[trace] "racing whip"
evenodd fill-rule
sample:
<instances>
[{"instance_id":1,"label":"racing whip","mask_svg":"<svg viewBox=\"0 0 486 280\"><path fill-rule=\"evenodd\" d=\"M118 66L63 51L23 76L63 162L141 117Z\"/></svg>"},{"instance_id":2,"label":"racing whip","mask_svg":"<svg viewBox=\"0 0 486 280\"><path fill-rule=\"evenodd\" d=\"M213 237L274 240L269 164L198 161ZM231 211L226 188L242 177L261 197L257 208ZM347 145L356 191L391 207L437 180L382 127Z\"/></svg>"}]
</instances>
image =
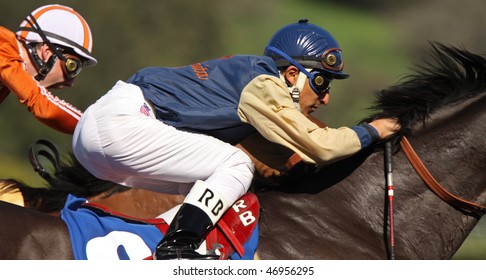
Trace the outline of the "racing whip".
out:
<instances>
[{"instance_id":1,"label":"racing whip","mask_svg":"<svg viewBox=\"0 0 486 280\"><path fill-rule=\"evenodd\" d=\"M389 232L389 257L391 260L395 260L394 243L394 219L393 202L394 198L393 177L393 173L392 150L392 141L387 141L385 144L385 159L386 182L387 186L388 208Z\"/></svg>"}]
</instances>

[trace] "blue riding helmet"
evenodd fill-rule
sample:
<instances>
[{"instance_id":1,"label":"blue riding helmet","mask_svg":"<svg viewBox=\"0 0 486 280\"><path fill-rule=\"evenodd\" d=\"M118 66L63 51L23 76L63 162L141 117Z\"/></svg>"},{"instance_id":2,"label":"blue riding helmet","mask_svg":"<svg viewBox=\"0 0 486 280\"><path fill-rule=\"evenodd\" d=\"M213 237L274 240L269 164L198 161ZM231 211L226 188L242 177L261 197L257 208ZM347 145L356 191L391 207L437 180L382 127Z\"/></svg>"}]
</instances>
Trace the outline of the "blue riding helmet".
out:
<instances>
[{"instance_id":1,"label":"blue riding helmet","mask_svg":"<svg viewBox=\"0 0 486 280\"><path fill-rule=\"evenodd\" d=\"M288 60L271 49L275 48L288 55L305 68L317 69L321 69L327 73L333 78L338 79L344 79L350 76L343 72L343 62L341 50L337 42L329 32L316 25L308 23L308 19L301 19L296 23L288 25L276 32L270 40L268 46L273 48L266 48L263 54L273 58L278 67L290 66L291 64Z\"/></svg>"}]
</instances>

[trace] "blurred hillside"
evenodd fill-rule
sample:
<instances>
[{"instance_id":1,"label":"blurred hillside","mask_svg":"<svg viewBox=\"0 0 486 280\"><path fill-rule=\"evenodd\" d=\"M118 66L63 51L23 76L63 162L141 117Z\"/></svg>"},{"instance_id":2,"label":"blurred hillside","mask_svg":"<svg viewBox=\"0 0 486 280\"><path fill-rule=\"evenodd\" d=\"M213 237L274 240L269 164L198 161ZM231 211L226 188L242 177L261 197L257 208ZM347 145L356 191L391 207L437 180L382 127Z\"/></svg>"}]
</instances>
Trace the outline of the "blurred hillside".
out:
<instances>
[{"instance_id":1,"label":"blurred hillside","mask_svg":"<svg viewBox=\"0 0 486 280\"><path fill-rule=\"evenodd\" d=\"M428 45L428 40L460 46L479 53L485 53L486 39L482 28L486 23L486 6L484 0L433 0L429 1L343 0L339 1L311 0L278 0L257 1L215 0L197 1L189 0L169 1L147 0L82 0L72 1L58 0L53 3L64 4L73 7L89 22L94 38L94 55L100 63L94 68L88 68L77 78L75 87L54 93L83 111L99 97L108 91L117 80L124 80L140 68L154 65L163 66L178 66L230 54L261 54L269 39L276 30L301 18L306 18L330 31L340 43L344 55L346 72L352 74L348 80L333 82L331 104L315 114L332 126L352 125L369 114L367 108L373 100L374 92L398 82L420 58ZM0 178L14 177L32 185L39 186L44 183L32 170L26 157L28 145L38 138L52 139L63 151L69 151L71 137L54 131L40 124L11 94L0 107L0 127L3 133L0 139ZM39 6L53 2L47 1L33 1L1 0L0 5L0 25L15 30L25 16Z\"/></svg>"}]
</instances>

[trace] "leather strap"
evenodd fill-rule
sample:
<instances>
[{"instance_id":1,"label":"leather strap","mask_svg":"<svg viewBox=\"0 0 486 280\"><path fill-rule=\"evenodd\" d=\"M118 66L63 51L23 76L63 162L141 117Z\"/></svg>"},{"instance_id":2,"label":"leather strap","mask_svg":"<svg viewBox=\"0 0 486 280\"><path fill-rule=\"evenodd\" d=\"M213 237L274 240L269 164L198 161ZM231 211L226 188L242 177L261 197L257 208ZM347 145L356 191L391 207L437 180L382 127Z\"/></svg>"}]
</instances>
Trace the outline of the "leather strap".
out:
<instances>
[{"instance_id":1,"label":"leather strap","mask_svg":"<svg viewBox=\"0 0 486 280\"><path fill-rule=\"evenodd\" d=\"M289 157L287 161L285 162L284 167L287 169L285 170L289 170L291 169L300 162L302 161L302 159L299 154L295 153L290 157Z\"/></svg>"},{"instance_id":2,"label":"leather strap","mask_svg":"<svg viewBox=\"0 0 486 280\"><path fill-rule=\"evenodd\" d=\"M443 200L449 204L459 209L468 213L475 214L481 216L486 213L486 207L460 198L447 191L446 189L437 182L424 165L414 150L407 138L403 137L400 144L404 152L411 164L422 179L433 192Z\"/></svg>"}]
</instances>

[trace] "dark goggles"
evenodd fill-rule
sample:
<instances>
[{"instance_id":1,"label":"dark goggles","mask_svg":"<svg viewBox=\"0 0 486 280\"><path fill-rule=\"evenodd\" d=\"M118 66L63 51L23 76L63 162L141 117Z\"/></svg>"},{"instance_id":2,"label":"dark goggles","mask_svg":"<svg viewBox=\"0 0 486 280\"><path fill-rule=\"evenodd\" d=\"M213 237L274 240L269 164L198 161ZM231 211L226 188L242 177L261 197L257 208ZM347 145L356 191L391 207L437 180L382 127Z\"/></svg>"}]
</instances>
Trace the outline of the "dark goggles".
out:
<instances>
[{"instance_id":1,"label":"dark goggles","mask_svg":"<svg viewBox=\"0 0 486 280\"><path fill-rule=\"evenodd\" d=\"M331 83L333 79L327 75L326 74L325 72L317 69L315 69L310 72L312 76L313 77L311 82L314 90L318 97L320 99L324 98L329 92L330 91Z\"/></svg>"},{"instance_id":2,"label":"dark goggles","mask_svg":"<svg viewBox=\"0 0 486 280\"><path fill-rule=\"evenodd\" d=\"M83 67L82 61L76 58L68 57L64 57L60 59L64 61L62 62L63 68L62 66L65 77L70 80L76 78L74 77L78 76L81 71Z\"/></svg>"},{"instance_id":3,"label":"dark goggles","mask_svg":"<svg viewBox=\"0 0 486 280\"><path fill-rule=\"evenodd\" d=\"M83 62L70 52L65 50L65 49L58 47L56 50L55 54L62 60L61 64L62 66L63 72L66 78L70 80L74 79L82 70L83 66Z\"/></svg>"}]
</instances>

